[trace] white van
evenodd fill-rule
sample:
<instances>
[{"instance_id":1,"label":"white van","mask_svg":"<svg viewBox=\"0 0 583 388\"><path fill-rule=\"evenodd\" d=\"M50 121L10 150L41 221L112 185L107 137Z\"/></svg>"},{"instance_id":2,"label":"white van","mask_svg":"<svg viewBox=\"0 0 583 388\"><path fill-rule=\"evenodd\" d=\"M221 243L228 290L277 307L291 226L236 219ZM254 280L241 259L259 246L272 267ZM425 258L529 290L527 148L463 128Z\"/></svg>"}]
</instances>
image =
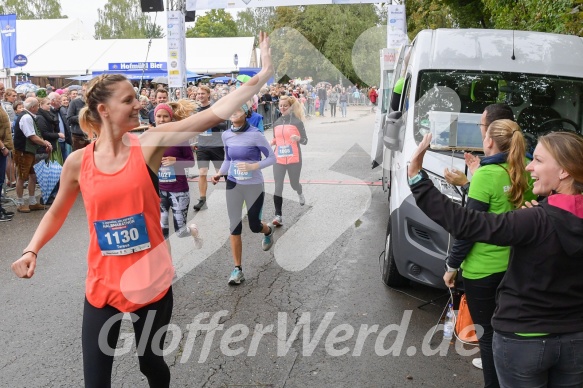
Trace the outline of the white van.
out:
<instances>
[{"instance_id":1,"label":"white van","mask_svg":"<svg viewBox=\"0 0 583 388\"><path fill-rule=\"evenodd\" d=\"M382 99L381 111L386 113L383 123L383 187L388 193L390 215L386 233L385 254L381 261L382 280L389 286L403 286L411 280L443 289L444 261L453 238L418 209L407 184L407 162L425 133L432 130L438 134L434 148L427 152L423 166L438 188L454 201L461 203L465 200L458 189L448 184L443 177L444 169L453 167L465 171L462 149L478 149L482 145L479 127L481 113L488 104L507 103L512 109L517 121L525 133L531 152L534 148L538 135L555 130L581 131L583 123L583 38L572 36L534 32L474 29L439 29L421 31L411 44L400 51L391 87L404 76L404 86L400 96L397 111L390 112L388 99ZM453 145L458 145L458 151L450 150ZM457 132L457 142L452 135Z\"/></svg>"}]
</instances>

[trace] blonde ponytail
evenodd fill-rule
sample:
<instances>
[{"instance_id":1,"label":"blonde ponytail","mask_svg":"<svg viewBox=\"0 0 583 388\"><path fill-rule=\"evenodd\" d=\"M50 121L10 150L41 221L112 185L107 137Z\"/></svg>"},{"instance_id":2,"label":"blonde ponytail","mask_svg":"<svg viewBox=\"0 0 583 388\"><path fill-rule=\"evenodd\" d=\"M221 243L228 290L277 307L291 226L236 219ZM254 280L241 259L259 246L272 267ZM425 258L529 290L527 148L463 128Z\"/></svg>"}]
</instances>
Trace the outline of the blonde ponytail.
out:
<instances>
[{"instance_id":1,"label":"blonde ponytail","mask_svg":"<svg viewBox=\"0 0 583 388\"><path fill-rule=\"evenodd\" d=\"M519 208L524 203L524 194L528 188L528 182L526 176L526 169L525 158L526 146L523 134L520 127L516 122L506 119L493 121L488 128L488 135L495 143L500 151L507 154L508 172L511 182L511 187L508 196L509 200L515 208Z\"/></svg>"},{"instance_id":2,"label":"blonde ponytail","mask_svg":"<svg viewBox=\"0 0 583 388\"><path fill-rule=\"evenodd\" d=\"M90 139L94 137L99 137L102 122L99 116L95 117L89 109L88 107L83 107L80 112L78 117L79 124L82 130Z\"/></svg>"}]
</instances>

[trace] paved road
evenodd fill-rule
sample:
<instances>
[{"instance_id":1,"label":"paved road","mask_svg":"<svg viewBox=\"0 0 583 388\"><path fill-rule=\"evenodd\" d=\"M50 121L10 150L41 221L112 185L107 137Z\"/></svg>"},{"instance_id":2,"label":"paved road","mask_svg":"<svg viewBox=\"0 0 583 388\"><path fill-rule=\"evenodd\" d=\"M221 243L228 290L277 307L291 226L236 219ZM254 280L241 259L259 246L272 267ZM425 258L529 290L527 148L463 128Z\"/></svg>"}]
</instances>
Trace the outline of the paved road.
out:
<instances>
[{"instance_id":1,"label":"paved road","mask_svg":"<svg viewBox=\"0 0 583 388\"><path fill-rule=\"evenodd\" d=\"M275 244L270 252L262 252L259 237L250 233L246 224L243 232L245 284L230 288L226 283L232 264L228 240L227 217L224 207L224 183L211 188L208 208L195 216L205 242L202 250L194 251L189 240L172 239L173 251L178 277L174 285L174 312L166 349L174 387L420 387L480 386L481 373L470 365L472 356L461 356L453 345L441 347L447 356L439 355L441 335L431 342L424 340L439 317L443 306L433 305L417 308L422 301L440 296L441 291L414 285L399 292L385 287L380 280L378 258L383 251L387 200L380 187L361 183L378 181L379 170L371 170L368 154L374 118L364 107L351 108L348 119L314 118L306 124L310 143L303 148L306 206L300 207L294 192L287 185L284 192L284 226L276 231ZM83 387L80 338L87 240L85 211L79 198L58 236L40 253L36 275L30 280L15 279L8 267L26 244L42 214L37 212L26 215L17 214L12 222L0 224L2 247L0 255L0 297L3 306L0 318L0 387ZM143 387L147 385L138 368L131 326L124 323L118 347L120 354L114 362L113 382L115 387ZM264 218L273 217L273 184L267 182ZM192 203L197 197L196 183L191 183ZM271 179L271 169L266 169L266 180Z\"/></svg>"}]
</instances>

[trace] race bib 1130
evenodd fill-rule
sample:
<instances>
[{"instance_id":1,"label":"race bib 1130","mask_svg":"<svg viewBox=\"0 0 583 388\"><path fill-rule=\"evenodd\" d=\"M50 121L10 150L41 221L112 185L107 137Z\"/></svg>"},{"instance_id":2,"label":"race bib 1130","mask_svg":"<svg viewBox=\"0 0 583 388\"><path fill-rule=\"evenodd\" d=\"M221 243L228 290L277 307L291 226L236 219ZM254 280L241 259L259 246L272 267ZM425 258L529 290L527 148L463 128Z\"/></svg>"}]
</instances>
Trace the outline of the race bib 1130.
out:
<instances>
[{"instance_id":1,"label":"race bib 1130","mask_svg":"<svg viewBox=\"0 0 583 388\"><path fill-rule=\"evenodd\" d=\"M135 215L111 220L95 221L94 225L96 232L99 246L103 256L119 256L126 255L144 250L151 247L147 230L144 214L140 213Z\"/></svg>"}]
</instances>

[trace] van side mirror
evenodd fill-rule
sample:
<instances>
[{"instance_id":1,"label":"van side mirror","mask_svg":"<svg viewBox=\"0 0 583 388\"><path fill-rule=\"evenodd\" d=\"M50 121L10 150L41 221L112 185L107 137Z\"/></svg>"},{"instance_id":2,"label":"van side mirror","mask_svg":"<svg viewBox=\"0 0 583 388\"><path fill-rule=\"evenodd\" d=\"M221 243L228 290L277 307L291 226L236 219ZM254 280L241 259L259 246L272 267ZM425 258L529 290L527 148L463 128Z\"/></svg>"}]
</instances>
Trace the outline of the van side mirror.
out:
<instances>
[{"instance_id":1,"label":"van side mirror","mask_svg":"<svg viewBox=\"0 0 583 388\"><path fill-rule=\"evenodd\" d=\"M393 151L401 151L401 146L399 136L400 129L402 124L401 120L402 112L398 111L389 113L386 118L385 123L383 130L383 142L385 147Z\"/></svg>"}]
</instances>

